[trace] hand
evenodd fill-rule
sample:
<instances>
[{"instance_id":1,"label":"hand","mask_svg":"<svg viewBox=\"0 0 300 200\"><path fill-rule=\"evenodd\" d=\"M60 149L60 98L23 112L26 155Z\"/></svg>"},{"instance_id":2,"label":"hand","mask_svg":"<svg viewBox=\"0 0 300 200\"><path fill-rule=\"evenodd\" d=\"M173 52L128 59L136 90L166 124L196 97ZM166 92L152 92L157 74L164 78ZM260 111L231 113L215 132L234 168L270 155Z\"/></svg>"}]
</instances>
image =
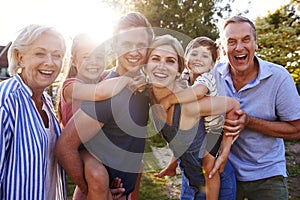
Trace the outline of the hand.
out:
<instances>
[{"instance_id":1,"label":"hand","mask_svg":"<svg viewBox=\"0 0 300 200\"><path fill-rule=\"evenodd\" d=\"M213 168L210 172L209 174L209 178L211 178L215 175L214 174L218 172L221 173L223 172L226 164L227 158L227 157L222 156L221 154L216 160Z\"/></svg>"},{"instance_id":2,"label":"hand","mask_svg":"<svg viewBox=\"0 0 300 200\"><path fill-rule=\"evenodd\" d=\"M125 188L123 188L123 183L122 183L120 178L116 177L112 182L110 186L110 190L113 198L113 200L117 200L120 199L125 191Z\"/></svg>"},{"instance_id":3,"label":"hand","mask_svg":"<svg viewBox=\"0 0 300 200\"><path fill-rule=\"evenodd\" d=\"M146 86L146 78L144 76L140 75L141 76L137 76L131 79L132 80L128 83L127 87L134 93L139 92L143 92L145 90Z\"/></svg>"},{"instance_id":4,"label":"hand","mask_svg":"<svg viewBox=\"0 0 300 200\"><path fill-rule=\"evenodd\" d=\"M241 131L243 130L247 123L248 119L248 117L245 111L240 109L234 112L238 115L238 119L235 120L225 119L225 123L223 126L224 131L226 136L233 136L234 138L233 142L237 139Z\"/></svg>"}]
</instances>

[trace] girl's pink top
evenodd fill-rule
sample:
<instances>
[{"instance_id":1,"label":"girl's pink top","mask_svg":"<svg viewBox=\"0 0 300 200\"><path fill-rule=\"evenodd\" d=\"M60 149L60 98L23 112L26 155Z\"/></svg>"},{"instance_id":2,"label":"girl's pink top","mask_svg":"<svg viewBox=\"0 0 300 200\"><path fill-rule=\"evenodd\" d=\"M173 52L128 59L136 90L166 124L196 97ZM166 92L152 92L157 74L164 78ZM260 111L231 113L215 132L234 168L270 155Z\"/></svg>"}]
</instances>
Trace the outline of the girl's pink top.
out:
<instances>
[{"instance_id":1,"label":"girl's pink top","mask_svg":"<svg viewBox=\"0 0 300 200\"><path fill-rule=\"evenodd\" d=\"M68 103L66 102L63 94L64 94L64 90L68 85L72 83L77 82L83 83L83 81L79 79L75 78L69 78L64 81L61 92L61 116L62 124L65 126L69 120L78 109L79 109L82 102L81 100L74 100L70 103Z\"/></svg>"}]
</instances>

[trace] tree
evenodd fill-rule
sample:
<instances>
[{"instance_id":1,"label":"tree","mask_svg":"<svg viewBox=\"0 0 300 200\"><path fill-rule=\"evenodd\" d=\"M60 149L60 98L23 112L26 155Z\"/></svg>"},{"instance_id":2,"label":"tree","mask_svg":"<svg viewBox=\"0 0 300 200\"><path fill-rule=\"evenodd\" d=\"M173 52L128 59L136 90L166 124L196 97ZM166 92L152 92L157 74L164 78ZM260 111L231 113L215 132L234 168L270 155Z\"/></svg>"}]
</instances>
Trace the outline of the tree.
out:
<instances>
[{"instance_id":1,"label":"tree","mask_svg":"<svg viewBox=\"0 0 300 200\"><path fill-rule=\"evenodd\" d=\"M281 65L285 67L290 72L296 83L300 83L300 17L299 8L300 4L299 1L292 0L291 3L282 7L266 17L262 18L258 18L255 22L257 31L259 49L257 53L260 57L264 59Z\"/></svg>"},{"instance_id":2,"label":"tree","mask_svg":"<svg viewBox=\"0 0 300 200\"><path fill-rule=\"evenodd\" d=\"M231 11L230 7L230 3L234 2L234 0L186 0L116 0L104 0L108 3L113 6L119 11L137 11L143 13L149 20L153 27L163 28L178 32L187 36L190 38L194 38L200 36L206 36L216 40L219 36L219 31L217 26L219 18L227 17ZM158 30L156 30L156 35L163 34Z\"/></svg>"}]
</instances>

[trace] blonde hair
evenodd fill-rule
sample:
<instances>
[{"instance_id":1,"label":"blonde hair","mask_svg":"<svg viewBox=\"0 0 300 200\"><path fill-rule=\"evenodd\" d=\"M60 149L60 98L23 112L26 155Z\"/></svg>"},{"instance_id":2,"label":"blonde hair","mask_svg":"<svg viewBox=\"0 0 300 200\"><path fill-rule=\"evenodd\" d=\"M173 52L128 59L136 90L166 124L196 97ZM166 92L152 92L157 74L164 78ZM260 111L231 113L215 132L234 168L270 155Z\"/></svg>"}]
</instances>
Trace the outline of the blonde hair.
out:
<instances>
[{"instance_id":1,"label":"blonde hair","mask_svg":"<svg viewBox=\"0 0 300 200\"><path fill-rule=\"evenodd\" d=\"M11 76L15 75L21 67L20 65L19 67L19 60L18 62L17 52L25 52L27 51L29 46L37 40L42 34L46 33L54 35L58 37L61 41L62 49L65 54L66 50L66 43L64 38L62 34L57 31L54 27L49 27L41 25L32 24L22 29L19 34L13 42L8 51L8 56L7 54L9 66L8 67L8 71Z\"/></svg>"}]
</instances>

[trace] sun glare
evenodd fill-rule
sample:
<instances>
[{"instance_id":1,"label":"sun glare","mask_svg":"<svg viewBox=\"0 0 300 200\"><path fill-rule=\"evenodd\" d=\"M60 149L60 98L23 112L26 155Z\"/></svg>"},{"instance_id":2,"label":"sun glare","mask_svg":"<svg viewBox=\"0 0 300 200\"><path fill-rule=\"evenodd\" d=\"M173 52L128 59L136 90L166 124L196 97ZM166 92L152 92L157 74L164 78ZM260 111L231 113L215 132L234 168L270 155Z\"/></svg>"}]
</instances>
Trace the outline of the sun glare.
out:
<instances>
[{"instance_id":1,"label":"sun glare","mask_svg":"<svg viewBox=\"0 0 300 200\"><path fill-rule=\"evenodd\" d=\"M2 16L9 16L9 20L1 20L0 45L4 45L14 39L14 35L22 28L30 24L42 24L56 27L59 30L66 35L66 37L72 38L77 34L85 32L95 36L101 40L108 39L111 35L114 22L119 18L120 14L114 10L105 3L100 0L87 0L83 1L61 0L44 1L34 0L29 0L25 1L21 0L12 0L0 3L1 10L4 12ZM14 10L13 14L10 12Z\"/></svg>"},{"instance_id":2,"label":"sun glare","mask_svg":"<svg viewBox=\"0 0 300 200\"><path fill-rule=\"evenodd\" d=\"M115 20L121 15L116 12L110 7L106 4L102 2L98 2L89 0L90 1L74 1L70 7L73 7L69 13L68 21L64 20L65 23L60 24L60 27L58 27L61 31L65 33L71 37L74 37L76 34L85 32L90 34L96 38L100 40L106 40L112 36L112 31Z\"/></svg>"}]
</instances>

